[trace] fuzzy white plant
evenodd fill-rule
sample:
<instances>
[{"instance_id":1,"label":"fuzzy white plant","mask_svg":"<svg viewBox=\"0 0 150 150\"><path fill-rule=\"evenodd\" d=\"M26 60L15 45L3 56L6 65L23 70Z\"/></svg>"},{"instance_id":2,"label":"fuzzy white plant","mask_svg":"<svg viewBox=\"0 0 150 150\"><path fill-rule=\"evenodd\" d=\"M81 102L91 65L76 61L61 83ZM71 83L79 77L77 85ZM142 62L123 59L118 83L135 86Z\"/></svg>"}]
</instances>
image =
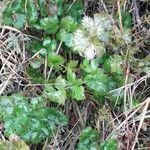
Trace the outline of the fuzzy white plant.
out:
<instances>
[{"instance_id":1,"label":"fuzzy white plant","mask_svg":"<svg viewBox=\"0 0 150 150\"><path fill-rule=\"evenodd\" d=\"M108 42L109 39L107 34L106 32L112 28L111 20L107 20L109 19L104 15L95 14L93 18L86 16L82 19L81 25L79 29L74 33L73 43L74 47L73 46L74 51L80 52L79 53L80 55L85 57L88 59L93 59L96 55L100 55L101 56L105 53L104 48L102 48L101 42L103 41Z\"/></svg>"},{"instance_id":2,"label":"fuzzy white plant","mask_svg":"<svg viewBox=\"0 0 150 150\"><path fill-rule=\"evenodd\" d=\"M109 45L114 47L114 48L124 44L124 43L128 44L131 40L128 34L122 35L120 31L117 27L117 26L112 25L113 21L107 14L95 14L93 18L87 16L83 17L80 27L74 32L73 37L73 50L77 52L82 56L87 58L88 59L93 59L97 56L102 56L105 52L106 51L105 49L106 45ZM115 41L115 45L111 42L114 41Z\"/></svg>"}]
</instances>

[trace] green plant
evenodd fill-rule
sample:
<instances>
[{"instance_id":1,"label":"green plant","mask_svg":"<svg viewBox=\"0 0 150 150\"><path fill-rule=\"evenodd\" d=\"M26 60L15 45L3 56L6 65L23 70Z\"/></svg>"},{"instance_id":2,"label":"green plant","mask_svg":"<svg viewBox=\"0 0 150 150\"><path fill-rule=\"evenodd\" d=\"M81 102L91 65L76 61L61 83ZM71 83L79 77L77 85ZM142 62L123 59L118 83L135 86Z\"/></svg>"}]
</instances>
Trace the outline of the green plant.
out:
<instances>
[{"instance_id":1,"label":"green plant","mask_svg":"<svg viewBox=\"0 0 150 150\"><path fill-rule=\"evenodd\" d=\"M86 128L82 130L80 135L79 142L77 145L77 149L75 150L93 150L91 149L98 150L116 150L117 148L117 141L114 139L110 139L103 142L102 143L99 139L99 135L98 132L94 129L93 129L90 127L86 127Z\"/></svg>"},{"instance_id":2,"label":"green plant","mask_svg":"<svg viewBox=\"0 0 150 150\"><path fill-rule=\"evenodd\" d=\"M2 31L1 35L6 32L0 41L2 44L2 57L0 61L0 70L2 78L0 81L0 87L5 88L5 83L14 87L17 83L20 94L11 94L17 91L12 91L8 94L12 96L0 96L0 121L4 123L4 135L8 138L15 135L28 143L32 143L36 144L40 143L49 137L54 137L59 128L68 124L68 118L60 111L56 110L56 107L69 107L66 101L75 100L77 105L83 100L88 99L90 93L90 98L96 102L96 107L100 107L104 104L108 104L108 108L115 108L122 112L124 106L123 99L127 101L130 94L124 93L128 91L115 90L127 84L130 80L133 81L137 78L130 75L135 73L139 74L144 73L149 74L149 56L138 59L134 56L141 49L136 46L137 41L134 40L132 27L133 23L132 17L129 11L121 9L119 13L119 22L117 14L115 19L107 13L101 13L93 14L93 17L83 16L84 8L83 0L72 1L58 0L13 0L8 2L3 12L3 17L2 25L6 25ZM114 138L105 141L101 141L97 130L87 126L81 133L79 141L77 145L77 150L91 149L104 150L117 150L117 142ZM8 149L8 146L18 150L18 144L20 147L25 146L22 142L7 141L5 142L0 142L0 148ZM31 96L26 90L31 87L33 89L38 88L39 91L35 91ZM15 74L12 78L7 80L7 75L12 72ZM77 106L77 114L81 119L80 110ZM131 107L128 105L138 105L135 103L125 104L126 107ZM29 34L24 37L23 32ZM73 102L73 111L76 109ZM7 30L11 31L7 36ZM74 119L71 114L71 121ZM23 62L21 66L18 62ZM29 35L30 39L26 37Z\"/></svg>"},{"instance_id":3,"label":"green plant","mask_svg":"<svg viewBox=\"0 0 150 150\"><path fill-rule=\"evenodd\" d=\"M44 99L40 97L30 99L30 103L29 103L27 98L19 94L18 94L13 95L8 97L6 96L1 96L0 99L0 109L2 113L1 112L0 120L5 122L4 123L5 131L5 136L8 137L14 134L20 137L27 142L36 143L38 143L42 141L48 137L54 135L57 129L57 127L67 125L68 121L66 116L62 113L53 108L46 108Z\"/></svg>"}]
</instances>

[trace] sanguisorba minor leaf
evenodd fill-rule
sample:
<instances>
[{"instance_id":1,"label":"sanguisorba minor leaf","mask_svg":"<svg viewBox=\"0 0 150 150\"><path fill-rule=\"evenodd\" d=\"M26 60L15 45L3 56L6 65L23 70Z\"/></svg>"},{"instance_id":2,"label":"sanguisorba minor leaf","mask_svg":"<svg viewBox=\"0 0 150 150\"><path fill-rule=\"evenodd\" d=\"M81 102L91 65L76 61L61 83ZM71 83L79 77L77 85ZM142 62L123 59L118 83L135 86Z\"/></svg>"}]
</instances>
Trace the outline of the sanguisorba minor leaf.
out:
<instances>
[{"instance_id":1,"label":"sanguisorba minor leaf","mask_svg":"<svg viewBox=\"0 0 150 150\"><path fill-rule=\"evenodd\" d=\"M38 19L38 15L37 8L34 2L34 0L27 0L27 18L30 24L31 23L35 23Z\"/></svg>"},{"instance_id":2,"label":"sanguisorba minor leaf","mask_svg":"<svg viewBox=\"0 0 150 150\"><path fill-rule=\"evenodd\" d=\"M46 49L48 54L51 52L54 52L54 49L55 51L57 46L57 42L54 38L53 40L49 37L47 37L43 39L43 45L45 49Z\"/></svg>"},{"instance_id":3,"label":"sanguisorba minor leaf","mask_svg":"<svg viewBox=\"0 0 150 150\"><path fill-rule=\"evenodd\" d=\"M47 85L46 84L45 89L43 93L43 96L47 98L48 98L49 101L52 101L57 103L61 105L64 105L65 104L66 96L66 92L64 88L56 89L52 86L51 85Z\"/></svg>"},{"instance_id":4,"label":"sanguisorba minor leaf","mask_svg":"<svg viewBox=\"0 0 150 150\"><path fill-rule=\"evenodd\" d=\"M40 24L43 30L48 33L51 34L53 34L57 32L58 28L58 24L59 22L57 17L55 16L53 17L46 17L40 20Z\"/></svg>"},{"instance_id":5,"label":"sanguisorba minor leaf","mask_svg":"<svg viewBox=\"0 0 150 150\"><path fill-rule=\"evenodd\" d=\"M72 99L79 100L84 100L85 98L85 94L84 87L82 85L82 80L80 79L76 79L76 76L74 72L69 68L67 72L67 78L69 86L70 95Z\"/></svg>"},{"instance_id":6,"label":"sanguisorba minor leaf","mask_svg":"<svg viewBox=\"0 0 150 150\"><path fill-rule=\"evenodd\" d=\"M24 14L16 14L16 17L13 22L13 26L18 29L23 29L21 28L25 27L26 23L26 15Z\"/></svg>"},{"instance_id":7,"label":"sanguisorba minor leaf","mask_svg":"<svg viewBox=\"0 0 150 150\"><path fill-rule=\"evenodd\" d=\"M70 16L67 16L63 18L62 19L60 23L61 28L62 28L69 32L73 32L77 29L78 25L78 24L74 19L74 18Z\"/></svg>"},{"instance_id":8,"label":"sanguisorba minor leaf","mask_svg":"<svg viewBox=\"0 0 150 150\"><path fill-rule=\"evenodd\" d=\"M73 46L73 34L68 32L64 29L60 29L57 35L57 38L61 41L65 43L65 45L69 47L69 48Z\"/></svg>"},{"instance_id":9,"label":"sanguisorba minor leaf","mask_svg":"<svg viewBox=\"0 0 150 150\"><path fill-rule=\"evenodd\" d=\"M84 87L80 85L81 86L73 86L71 89L71 95L73 99L78 100L84 100L85 98L85 94Z\"/></svg>"},{"instance_id":10,"label":"sanguisorba minor leaf","mask_svg":"<svg viewBox=\"0 0 150 150\"><path fill-rule=\"evenodd\" d=\"M53 136L58 126L62 126L67 125L68 121L67 117L62 113L53 108L46 108L41 105L41 101L38 106L39 97L38 99L34 98L34 102L36 102L36 106L35 103L28 103L28 99L27 98L22 96L22 95L17 94L10 96L0 97L0 117L3 119L4 123L5 132L4 132L6 137L9 137L13 135L16 135L27 142L35 143L35 144L39 143L43 140L50 136Z\"/></svg>"},{"instance_id":11,"label":"sanguisorba minor leaf","mask_svg":"<svg viewBox=\"0 0 150 150\"><path fill-rule=\"evenodd\" d=\"M126 10L121 9L123 10L121 10L122 19L123 27L126 29L131 29L132 23L132 17L130 13Z\"/></svg>"},{"instance_id":12,"label":"sanguisorba minor leaf","mask_svg":"<svg viewBox=\"0 0 150 150\"><path fill-rule=\"evenodd\" d=\"M53 66L54 67L58 69L61 69L59 68L63 65L64 61L64 58L62 56L55 53L50 53L48 56L48 66L51 67Z\"/></svg>"},{"instance_id":13,"label":"sanguisorba minor leaf","mask_svg":"<svg viewBox=\"0 0 150 150\"><path fill-rule=\"evenodd\" d=\"M75 150L88 150L86 149L90 150L92 149L96 150L99 150L99 146L97 140L98 142L98 132L94 129L93 129L90 127L85 127L87 128L83 129L80 135L79 142L77 145L77 149Z\"/></svg>"},{"instance_id":14,"label":"sanguisorba minor leaf","mask_svg":"<svg viewBox=\"0 0 150 150\"><path fill-rule=\"evenodd\" d=\"M26 22L26 17L24 8L25 6L25 0L17 0L15 1L11 1L11 2L7 4L7 6L3 12L3 23L7 25L12 25L16 28L20 29L23 28Z\"/></svg>"}]
</instances>

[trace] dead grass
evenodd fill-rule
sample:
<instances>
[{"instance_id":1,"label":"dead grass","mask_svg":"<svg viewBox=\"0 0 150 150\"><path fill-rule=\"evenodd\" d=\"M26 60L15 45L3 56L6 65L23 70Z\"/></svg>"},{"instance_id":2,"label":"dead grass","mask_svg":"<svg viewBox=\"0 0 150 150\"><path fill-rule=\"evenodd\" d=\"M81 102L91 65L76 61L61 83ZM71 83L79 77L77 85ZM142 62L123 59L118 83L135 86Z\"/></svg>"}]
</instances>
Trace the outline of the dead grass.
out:
<instances>
[{"instance_id":1,"label":"dead grass","mask_svg":"<svg viewBox=\"0 0 150 150\"><path fill-rule=\"evenodd\" d=\"M29 40L29 38L16 29L15 29L11 27L5 26L0 28L1 29L0 36L0 95L4 95L11 94L12 92L17 90L16 88L18 87L19 89L19 84L23 83L21 82L25 80L24 71L25 64L28 58L27 57L25 47L26 42L30 41Z\"/></svg>"}]
</instances>

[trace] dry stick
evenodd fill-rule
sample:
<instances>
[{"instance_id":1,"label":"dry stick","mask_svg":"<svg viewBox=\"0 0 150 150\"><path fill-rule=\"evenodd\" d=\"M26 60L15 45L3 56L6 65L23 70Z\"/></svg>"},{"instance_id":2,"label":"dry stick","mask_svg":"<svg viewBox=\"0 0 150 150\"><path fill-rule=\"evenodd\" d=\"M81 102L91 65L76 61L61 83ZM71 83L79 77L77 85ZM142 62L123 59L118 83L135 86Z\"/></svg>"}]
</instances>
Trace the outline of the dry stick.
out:
<instances>
[{"instance_id":1,"label":"dry stick","mask_svg":"<svg viewBox=\"0 0 150 150\"><path fill-rule=\"evenodd\" d=\"M46 85L46 81L48 80L46 80L47 68L47 56L46 54L45 60L45 64L44 68L45 66L44 71L45 83Z\"/></svg>"},{"instance_id":2,"label":"dry stick","mask_svg":"<svg viewBox=\"0 0 150 150\"><path fill-rule=\"evenodd\" d=\"M41 49L33 55L30 59L33 59L34 58L44 50L43 48Z\"/></svg>"},{"instance_id":3,"label":"dry stick","mask_svg":"<svg viewBox=\"0 0 150 150\"><path fill-rule=\"evenodd\" d=\"M131 150L134 150L135 145L138 139L138 136L142 126L143 122L145 118L146 112L147 114L148 107L150 103L150 98L147 98L146 101L146 103L143 109L141 118L138 128L134 142L132 147Z\"/></svg>"},{"instance_id":4,"label":"dry stick","mask_svg":"<svg viewBox=\"0 0 150 150\"><path fill-rule=\"evenodd\" d=\"M3 85L0 91L0 96L2 94L9 82L12 77L13 77L14 73L11 73L8 77L8 78Z\"/></svg>"},{"instance_id":5,"label":"dry stick","mask_svg":"<svg viewBox=\"0 0 150 150\"><path fill-rule=\"evenodd\" d=\"M77 104L76 102L75 104L77 111L81 124L82 128L85 126L83 121L81 113Z\"/></svg>"},{"instance_id":6,"label":"dry stick","mask_svg":"<svg viewBox=\"0 0 150 150\"><path fill-rule=\"evenodd\" d=\"M127 99L127 93L128 87L126 86L128 81L129 73L129 66L127 66L126 75L125 80L125 84L124 97L124 105L125 115L126 119L128 114L127 112L126 101L127 103L126 97ZM128 130L128 125L127 128Z\"/></svg>"},{"instance_id":7,"label":"dry stick","mask_svg":"<svg viewBox=\"0 0 150 150\"><path fill-rule=\"evenodd\" d=\"M76 1L77 0L73 0L73 1L67 10L66 13L68 12Z\"/></svg>"},{"instance_id":8,"label":"dry stick","mask_svg":"<svg viewBox=\"0 0 150 150\"><path fill-rule=\"evenodd\" d=\"M50 76L54 66L52 65L50 69L48 74L47 81L49 80ZM63 42L61 41L57 49L56 54L58 54L60 49Z\"/></svg>"},{"instance_id":9,"label":"dry stick","mask_svg":"<svg viewBox=\"0 0 150 150\"><path fill-rule=\"evenodd\" d=\"M119 19L120 25L119 23L121 32L122 34L123 32L122 17L121 12L120 0L118 0L117 3L118 9Z\"/></svg>"},{"instance_id":10,"label":"dry stick","mask_svg":"<svg viewBox=\"0 0 150 150\"><path fill-rule=\"evenodd\" d=\"M103 0L101 0L102 3L106 13L109 14L109 13L105 4Z\"/></svg>"},{"instance_id":11,"label":"dry stick","mask_svg":"<svg viewBox=\"0 0 150 150\"><path fill-rule=\"evenodd\" d=\"M17 30L17 29L10 26L9 26L3 25L5 26L0 26L0 28L5 29L12 31L14 31L18 33L22 33L23 34L20 30Z\"/></svg>"},{"instance_id":12,"label":"dry stick","mask_svg":"<svg viewBox=\"0 0 150 150\"><path fill-rule=\"evenodd\" d=\"M135 11L135 15L138 26L142 25L141 24L141 22L138 9L137 4L137 0L133 0L133 3Z\"/></svg>"}]
</instances>

